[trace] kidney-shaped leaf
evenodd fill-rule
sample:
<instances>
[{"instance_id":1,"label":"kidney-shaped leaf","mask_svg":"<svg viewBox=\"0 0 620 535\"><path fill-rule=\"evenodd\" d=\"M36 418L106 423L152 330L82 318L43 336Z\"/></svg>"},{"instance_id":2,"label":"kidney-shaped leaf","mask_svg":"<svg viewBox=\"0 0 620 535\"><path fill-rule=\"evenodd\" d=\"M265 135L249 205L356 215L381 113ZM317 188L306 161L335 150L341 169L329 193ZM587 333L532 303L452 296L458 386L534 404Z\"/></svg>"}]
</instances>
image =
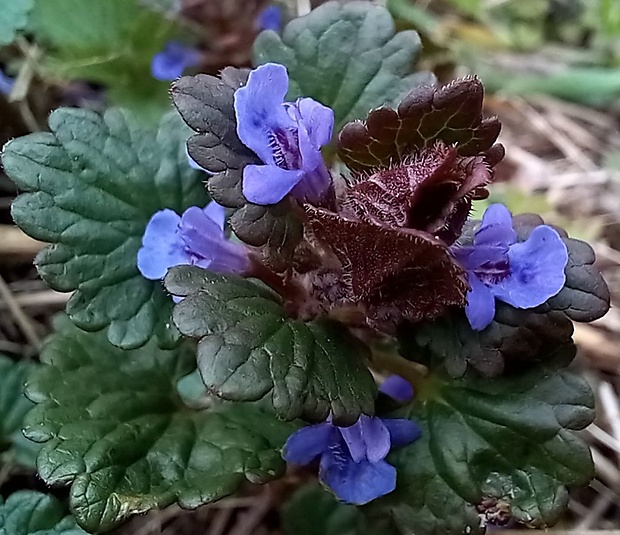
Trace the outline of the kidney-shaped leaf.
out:
<instances>
[{"instance_id":1,"label":"kidney-shaped leaf","mask_svg":"<svg viewBox=\"0 0 620 535\"><path fill-rule=\"evenodd\" d=\"M26 394L38 404L27 416L25 432L30 439L44 443L37 462L40 477L49 485L70 484L70 505L78 523L89 532L107 531L133 514L167 506L175 502L186 508L194 508L233 493L243 481L265 482L279 475L285 469L279 451L288 436L297 426L292 423L284 423L255 406L212 403L208 409L194 410L183 404L176 388L177 381L195 368L194 353L183 346L173 350L160 350L152 343L140 349L124 351L112 346L101 333L84 333L65 320L42 352L43 366L27 385Z\"/></svg>"},{"instance_id":2,"label":"kidney-shaped leaf","mask_svg":"<svg viewBox=\"0 0 620 535\"><path fill-rule=\"evenodd\" d=\"M593 476L593 464L588 446L573 431L585 428L594 418L594 398L586 381L564 369L574 354L574 346L567 345L550 354L546 363L520 375L505 376L491 380L471 372L458 381L433 375L419 386L414 404L398 411L393 416L410 418L423 426L421 439L391 455L389 460L398 470L397 491L372 504L375 513L390 515L403 534L415 531L417 535L479 533L503 510L504 522L511 517L532 527L542 527L554 524L562 514L568 502L567 487L586 484Z\"/></svg>"},{"instance_id":3,"label":"kidney-shaped leaf","mask_svg":"<svg viewBox=\"0 0 620 535\"><path fill-rule=\"evenodd\" d=\"M81 328L91 331L107 328L108 339L115 345L125 348L139 347L155 337L161 345L168 345L179 335L170 322L171 302L160 282L143 279L137 268L136 259L146 224L156 211L167 207L179 212L191 205L205 205L207 201L200 174L189 167L183 145L190 131L174 116L165 117L157 132L143 127L128 113L115 109L110 110L102 117L91 111L76 109L61 109L52 113L49 120L51 133L37 133L11 141L3 148L2 161L6 172L24 193L15 200L12 210L14 221L31 237L52 243L37 256L36 264L42 278L54 289L67 292L76 290L66 306L69 316Z\"/></svg>"},{"instance_id":4,"label":"kidney-shaped leaf","mask_svg":"<svg viewBox=\"0 0 620 535\"><path fill-rule=\"evenodd\" d=\"M278 297L270 291L239 277L218 275L196 267L178 267L171 270L166 278L166 288L175 295L186 296L175 308L173 318L182 334L200 339L198 350L198 366L206 386L220 397L237 401L255 401L266 397L280 417L287 419L303 416L313 420L324 420L331 411L335 421L343 425L353 424L361 413L372 414L374 410L375 383L364 362L364 347L339 326L317 321L309 322L288 318Z\"/></svg>"}]
</instances>

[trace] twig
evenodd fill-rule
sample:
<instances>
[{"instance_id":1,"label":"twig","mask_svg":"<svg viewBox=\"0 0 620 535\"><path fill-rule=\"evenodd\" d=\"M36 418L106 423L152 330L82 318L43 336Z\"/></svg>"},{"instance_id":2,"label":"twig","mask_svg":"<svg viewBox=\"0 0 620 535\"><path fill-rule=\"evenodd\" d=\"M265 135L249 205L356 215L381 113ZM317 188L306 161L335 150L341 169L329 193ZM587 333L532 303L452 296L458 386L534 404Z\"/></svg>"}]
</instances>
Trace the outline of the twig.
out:
<instances>
[{"instance_id":1,"label":"twig","mask_svg":"<svg viewBox=\"0 0 620 535\"><path fill-rule=\"evenodd\" d=\"M533 127L543 134L567 159L571 160L574 164L587 171L597 170L598 166L567 136L552 125L549 122L539 111L522 99L516 99L513 105L521 109L522 114L526 115Z\"/></svg>"},{"instance_id":2,"label":"twig","mask_svg":"<svg viewBox=\"0 0 620 535\"><path fill-rule=\"evenodd\" d=\"M233 513L234 509L230 508L224 508L219 510L211 524L210 529L206 533L206 535L224 535L226 527L228 524Z\"/></svg>"},{"instance_id":3,"label":"twig","mask_svg":"<svg viewBox=\"0 0 620 535\"><path fill-rule=\"evenodd\" d=\"M31 257L38 253L45 245L44 243L31 238L18 228L11 225L0 225L0 256L6 256L8 257L17 255L22 256L27 256Z\"/></svg>"},{"instance_id":4,"label":"twig","mask_svg":"<svg viewBox=\"0 0 620 535\"><path fill-rule=\"evenodd\" d=\"M44 291L31 292L20 294L14 296L15 302L22 308L58 307L63 306L73 294L67 293L62 293L51 290L42 290ZM0 310L5 310L10 307L8 303L2 300L0 303Z\"/></svg>"},{"instance_id":5,"label":"twig","mask_svg":"<svg viewBox=\"0 0 620 535\"><path fill-rule=\"evenodd\" d=\"M264 493L259 500L255 500L255 505L244 515L239 519L229 535L247 535L253 533L256 528L268 512L272 505L271 500L271 496L267 487Z\"/></svg>"},{"instance_id":6,"label":"twig","mask_svg":"<svg viewBox=\"0 0 620 535\"><path fill-rule=\"evenodd\" d=\"M311 10L311 4L310 0L297 0L297 13L298 17L300 17L308 14Z\"/></svg>"},{"instance_id":7,"label":"twig","mask_svg":"<svg viewBox=\"0 0 620 535\"><path fill-rule=\"evenodd\" d=\"M608 382L604 381L600 383L598 391L599 398L611 430L611 434L619 445L620 443L620 408L618 398L611 385ZM620 447L615 447L616 452L620 466Z\"/></svg>"},{"instance_id":8,"label":"twig","mask_svg":"<svg viewBox=\"0 0 620 535\"><path fill-rule=\"evenodd\" d=\"M31 322L17 302L6 282L2 276L0 276L0 296L5 303L31 346L32 346L39 351L42 345L41 340Z\"/></svg>"}]
</instances>

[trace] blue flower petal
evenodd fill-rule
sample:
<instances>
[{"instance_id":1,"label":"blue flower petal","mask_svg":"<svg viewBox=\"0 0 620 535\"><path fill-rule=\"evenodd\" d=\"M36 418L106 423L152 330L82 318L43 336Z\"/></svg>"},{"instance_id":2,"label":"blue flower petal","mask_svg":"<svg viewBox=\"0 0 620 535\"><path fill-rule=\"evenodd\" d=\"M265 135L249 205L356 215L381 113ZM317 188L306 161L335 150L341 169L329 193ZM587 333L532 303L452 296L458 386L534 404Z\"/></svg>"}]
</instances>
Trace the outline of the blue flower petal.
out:
<instances>
[{"instance_id":1,"label":"blue flower petal","mask_svg":"<svg viewBox=\"0 0 620 535\"><path fill-rule=\"evenodd\" d=\"M411 443L420 438L422 432L420 426L411 420L398 418L383 418L382 420L389 432L392 446L392 448L398 448Z\"/></svg>"},{"instance_id":2,"label":"blue flower petal","mask_svg":"<svg viewBox=\"0 0 620 535\"><path fill-rule=\"evenodd\" d=\"M515 244L509 249L510 275L492 287L493 292L497 298L517 308L531 308L540 305L559 292L563 287L566 281L565 268L568 261L568 252L566 246L557 232L549 226L542 225L535 228L525 242Z\"/></svg>"},{"instance_id":3,"label":"blue flower petal","mask_svg":"<svg viewBox=\"0 0 620 535\"><path fill-rule=\"evenodd\" d=\"M361 415L357 422L349 427L339 427L340 432L347 446L353 461L358 462L367 459L372 462L376 462L385 458L389 452L390 448L390 434L380 418Z\"/></svg>"},{"instance_id":4,"label":"blue flower petal","mask_svg":"<svg viewBox=\"0 0 620 535\"><path fill-rule=\"evenodd\" d=\"M465 308L466 315L473 330L482 330L492 322L495 315L495 298L490 289L477 278L475 274L468 273L468 279L471 289L467 295L467 304Z\"/></svg>"},{"instance_id":5,"label":"blue flower petal","mask_svg":"<svg viewBox=\"0 0 620 535\"><path fill-rule=\"evenodd\" d=\"M278 204L301 180L305 176L302 170L288 170L272 165L259 166L257 165L248 165L244 168L243 175L243 183L242 188L244 196L251 202L262 205Z\"/></svg>"},{"instance_id":6,"label":"blue flower petal","mask_svg":"<svg viewBox=\"0 0 620 535\"><path fill-rule=\"evenodd\" d=\"M224 230L226 215L225 208L214 201L211 201L203 210L204 215L205 215L210 219L215 222L222 231Z\"/></svg>"},{"instance_id":7,"label":"blue flower petal","mask_svg":"<svg viewBox=\"0 0 620 535\"><path fill-rule=\"evenodd\" d=\"M294 464L303 465L309 464L317 457L325 452L329 447L330 443L337 434L335 429L329 422L301 428L289 437L284 447L283 453L283 457L286 461Z\"/></svg>"},{"instance_id":8,"label":"blue flower petal","mask_svg":"<svg viewBox=\"0 0 620 535\"><path fill-rule=\"evenodd\" d=\"M507 207L501 204L493 204L488 207L485 212L480 226L475 235L474 244L477 246L485 245L498 246L509 246L517 242L517 235L513 228L512 217Z\"/></svg>"},{"instance_id":9,"label":"blue flower petal","mask_svg":"<svg viewBox=\"0 0 620 535\"><path fill-rule=\"evenodd\" d=\"M398 375L391 375L382 383L379 389L381 392L389 396L399 402L404 403L414 398L414 391L411 383Z\"/></svg>"},{"instance_id":10,"label":"blue flower petal","mask_svg":"<svg viewBox=\"0 0 620 535\"><path fill-rule=\"evenodd\" d=\"M236 91L234 97L234 105L237 123L237 133L241 141L258 155L265 164L275 164L273 150L273 134L275 130L285 131L296 128L295 121L288 115L283 104L289 85L287 69L283 66L278 64L268 63L251 71L248 78L247 84Z\"/></svg>"},{"instance_id":11,"label":"blue flower petal","mask_svg":"<svg viewBox=\"0 0 620 535\"><path fill-rule=\"evenodd\" d=\"M310 98L304 98L298 100L296 104L302 121L308 134L309 139L313 146L319 148L329 143L332 137L334 122L334 113L332 109L321 104Z\"/></svg>"},{"instance_id":12,"label":"blue flower petal","mask_svg":"<svg viewBox=\"0 0 620 535\"><path fill-rule=\"evenodd\" d=\"M385 461L373 463L366 460L356 463L345 451L342 445L331 448L322 456L320 466L319 477L334 493L339 499L347 503L358 505L363 505L394 490L396 485L396 469Z\"/></svg>"},{"instance_id":13,"label":"blue flower petal","mask_svg":"<svg viewBox=\"0 0 620 535\"><path fill-rule=\"evenodd\" d=\"M0 93L7 96L11 93L13 88L15 84L15 79L8 76L0 69Z\"/></svg>"},{"instance_id":14,"label":"blue flower petal","mask_svg":"<svg viewBox=\"0 0 620 535\"><path fill-rule=\"evenodd\" d=\"M170 267L178 265L186 265L191 264L191 258L184 249L184 243L179 233L179 225L181 218L173 210L165 209L154 214L146 227L142 242L142 246L138 252L137 259L137 267L144 277L151 280L163 279Z\"/></svg>"},{"instance_id":15,"label":"blue flower petal","mask_svg":"<svg viewBox=\"0 0 620 535\"><path fill-rule=\"evenodd\" d=\"M508 255L509 247L502 245L477 245L473 246L456 246L452 248L452 252L457 261L468 271L478 270L480 268L485 272L485 266L497 266L501 264L508 265Z\"/></svg>"},{"instance_id":16,"label":"blue flower petal","mask_svg":"<svg viewBox=\"0 0 620 535\"><path fill-rule=\"evenodd\" d=\"M207 208L190 207L184 212L179 227L182 238L188 251L193 255L192 264L221 273L245 273L249 266L249 261L246 248L239 244L229 242L223 232L223 222L214 220L207 216L208 211L215 211L215 207L208 206ZM219 218L219 214L214 215Z\"/></svg>"},{"instance_id":17,"label":"blue flower petal","mask_svg":"<svg viewBox=\"0 0 620 535\"><path fill-rule=\"evenodd\" d=\"M282 23L282 11L280 7L276 5L271 5L264 9L259 16L259 26L261 30L266 30L279 31Z\"/></svg>"},{"instance_id":18,"label":"blue flower petal","mask_svg":"<svg viewBox=\"0 0 620 535\"><path fill-rule=\"evenodd\" d=\"M175 80L181 76L186 68L195 66L199 63L200 55L197 50L186 46L179 42L172 41L167 43L164 49L153 57L151 64L151 68L152 76L158 80L167 81Z\"/></svg>"}]
</instances>

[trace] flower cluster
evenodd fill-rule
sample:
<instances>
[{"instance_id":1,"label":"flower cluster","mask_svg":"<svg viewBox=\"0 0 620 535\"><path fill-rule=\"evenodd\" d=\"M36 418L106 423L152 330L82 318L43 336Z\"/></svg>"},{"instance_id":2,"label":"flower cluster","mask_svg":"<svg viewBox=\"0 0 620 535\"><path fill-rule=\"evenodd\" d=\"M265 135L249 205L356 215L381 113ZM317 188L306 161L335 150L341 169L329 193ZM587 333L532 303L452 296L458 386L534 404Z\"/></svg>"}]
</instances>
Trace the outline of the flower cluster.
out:
<instances>
[{"instance_id":1,"label":"flower cluster","mask_svg":"<svg viewBox=\"0 0 620 535\"><path fill-rule=\"evenodd\" d=\"M568 254L563 238L551 227L539 224L525 240L519 238L510 213L504 205L490 205L473 235L463 231L474 201L487 198L495 167L503 157L503 148L495 143L500 127L495 119L482 119L482 87L476 79L465 79L441 89L423 88L405 98L396 110L381 108L371 112L366 122L349 123L338 136L338 155L347 168L346 177L333 177L321 151L332 142L334 114L330 108L308 97L286 102L289 84L286 67L268 63L253 70L235 86L233 101L237 140L256 157L240 169L238 192L246 206L261 214L275 206L293 216L303 230L286 257L288 265L280 269L269 264L269 248L230 242L224 231L225 210L213 202L203 209L193 206L180 215L166 209L155 214L147 226L137 261L140 272L149 279L162 279L171 266L189 264L220 272L260 278L280 294L287 311L302 320L326 317L352 329L363 340L390 337L403 324L435 319L460 308L474 330L485 330L494 319L496 299L525 310L538 307L560 292L565 285ZM288 439L283 455L288 462L305 466L318 460L320 479L343 501L362 505L395 489L396 469L385 460L390 450L412 443L422 431L412 420L362 414L354 425L342 428L329 420L300 429ZM414 394L410 384L399 377L390 377L380 389L401 404L410 402Z\"/></svg>"}]
</instances>

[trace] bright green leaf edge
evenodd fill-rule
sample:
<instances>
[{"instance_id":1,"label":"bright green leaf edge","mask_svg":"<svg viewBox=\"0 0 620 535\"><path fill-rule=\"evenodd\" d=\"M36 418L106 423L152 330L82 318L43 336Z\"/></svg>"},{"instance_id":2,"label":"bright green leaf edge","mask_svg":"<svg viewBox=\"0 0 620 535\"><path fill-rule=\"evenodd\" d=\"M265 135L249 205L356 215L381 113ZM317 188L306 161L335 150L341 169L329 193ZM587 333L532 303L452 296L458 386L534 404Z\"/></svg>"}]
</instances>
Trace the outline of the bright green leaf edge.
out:
<instances>
[{"instance_id":1,"label":"bright green leaf edge","mask_svg":"<svg viewBox=\"0 0 620 535\"><path fill-rule=\"evenodd\" d=\"M57 334L53 335L42 351L42 368L33 374L25 392L38 405L27 415L25 433L31 440L43 443L37 462L40 477L50 485L70 485L70 507L78 522L88 532L98 532L110 530L131 515L166 506L176 502L185 508L195 508L233 493L245 481L263 483L281 476L285 468L280 449L288 437L300 424L281 422L273 415L254 405L223 404L213 398L208 409L196 410L184 405L177 390L177 382L195 368L194 350L185 345L173 350L162 350L151 344L136 350L124 351L109 344L102 333L83 333L63 316L56 323Z\"/></svg>"},{"instance_id":2,"label":"bright green leaf edge","mask_svg":"<svg viewBox=\"0 0 620 535\"><path fill-rule=\"evenodd\" d=\"M26 27L30 13L34 5L34 0L0 0L0 46L8 45L13 42L18 31Z\"/></svg>"},{"instance_id":3,"label":"bright green leaf edge","mask_svg":"<svg viewBox=\"0 0 620 535\"><path fill-rule=\"evenodd\" d=\"M13 202L12 215L17 225L33 238L53 244L40 252L35 262L42 278L54 289L64 292L75 291L67 305L67 313L80 328L91 331L106 329L111 344L128 349L142 346L154 337L163 348L178 343L179 335L171 321L172 299L164 292L161 282L145 280L137 270L136 259L144 230L151 216L160 209L169 208L179 213L191 205L205 206L208 200L200 174L189 167L185 151L185 141L191 132L174 113L163 117L158 130L145 127L127 110L111 109L101 116L89 110L62 108L53 112L48 120L51 132L33 134L8 142L3 149L2 160L6 173L24 193Z\"/></svg>"}]
</instances>

